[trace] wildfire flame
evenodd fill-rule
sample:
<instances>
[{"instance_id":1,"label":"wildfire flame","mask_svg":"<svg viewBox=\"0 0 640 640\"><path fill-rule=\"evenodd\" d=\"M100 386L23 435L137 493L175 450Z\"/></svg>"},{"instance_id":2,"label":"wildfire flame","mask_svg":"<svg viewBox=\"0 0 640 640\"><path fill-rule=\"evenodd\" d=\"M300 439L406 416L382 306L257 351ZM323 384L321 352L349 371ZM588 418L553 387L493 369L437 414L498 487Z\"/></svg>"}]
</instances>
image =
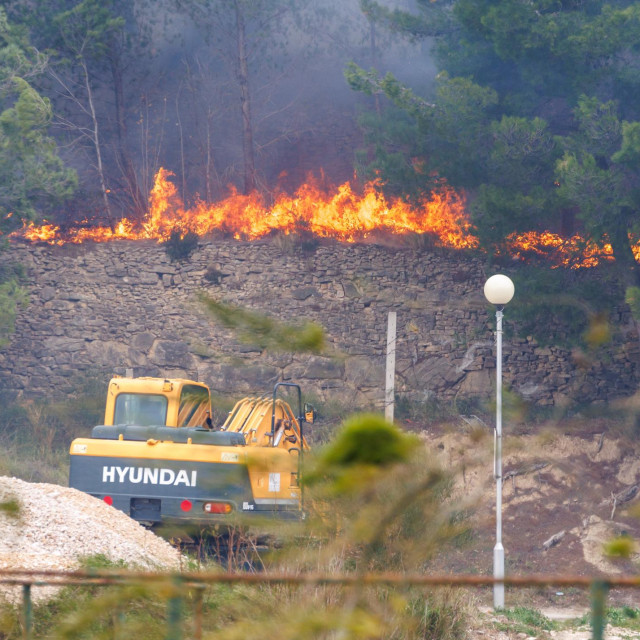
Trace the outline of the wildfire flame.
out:
<instances>
[{"instance_id":1,"label":"wildfire flame","mask_svg":"<svg viewBox=\"0 0 640 640\"><path fill-rule=\"evenodd\" d=\"M535 232L532 231L520 234L511 234L507 239L507 245L513 258L525 261L530 256L559 259L559 265L572 268L583 268L594 267L604 261L613 261L613 250L611 244L606 242L601 246L591 242L586 242L580 235L575 235L567 239L550 232ZM633 248L636 259L640 259L640 244L636 244Z\"/></svg>"},{"instance_id":2,"label":"wildfire flame","mask_svg":"<svg viewBox=\"0 0 640 640\"><path fill-rule=\"evenodd\" d=\"M398 199L390 200L380 193L375 182L367 184L361 194L356 193L347 181L330 194L311 182L301 186L294 195L278 194L270 206L259 193L243 195L234 191L222 201L212 204L198 199L190 209L185 207L171 178L174 174L161 168L156 175L149 201L149 210L141 224L124 218L114 227L74 227L62 232L59 226L26 224L9 237L58 245L88 241L103 242L121 239L166 241L176 229L182 234L190 231L202 236L218 231L232 235L235 239L254 240L276 231L288 234L305 231L322 238L332 238L345 242L357 242L377 233L397 235L430 234L440 246L458 249L473 249L479 246L466 211L464 197L445 186L429 200L415 206ZM611 245L586 244L580 236L565 239L554 233L528 232L509 236L506 240L509 254L516 260L525 260L533 256L544 257L554 266L567 266L573 268L597 266L602 260L613 260ZM640 242L633 247L636 259L640 260Z\"/></svg>"},{"instance_id":3,"label":"wildfire flame","mask_svg":"<svg viewBox=\"0 0 640 640\"><path fill-rule=\"evenodd\" d=\"M32 241L43 241L51 244L78 243L88 240L101 242L118 239L154 239L160 242L166 240L175 229L194 232L201 236L217 231L231 234L237 239L255 240L276 231L287 233L306 230L318 237L329 237L348 242L354 242L365 238L375 231L397 234L433 232L444 246L462 248L477 246L477 239L470 234L470 224L466 215L464 199L450 189L443 189L442 193L416 209L401 201L388 202L376 189L375 183L368 184L362 195L355 194L349 183L342 184L335 193L329 194L310 183L305 184L293 195L279 194L272 205L267 205L260 194L241 195L234 191L225 199L214 204L197 200L193 208L185 209L176 187L169 179L173 174L161 168L156 175L149 202L149 212L141 224L137 225L125 218L113 229L107 227L70 229L63 234L59 227L47 224L41 226L27 225L15 234Z\"/></svg>"}]
</instances>

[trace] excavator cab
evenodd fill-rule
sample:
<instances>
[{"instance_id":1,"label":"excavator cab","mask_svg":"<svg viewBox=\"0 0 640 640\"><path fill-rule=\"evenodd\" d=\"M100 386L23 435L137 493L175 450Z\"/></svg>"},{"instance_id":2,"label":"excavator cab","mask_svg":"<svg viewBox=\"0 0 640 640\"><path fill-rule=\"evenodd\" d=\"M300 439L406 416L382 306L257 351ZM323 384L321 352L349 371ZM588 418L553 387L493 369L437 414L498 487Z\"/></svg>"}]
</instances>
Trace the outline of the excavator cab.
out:
<instances>
[{"instance_id":1,"label":"excavator cab","mask_svg":"<svg viewBox=\"0 0 640 640\"><path fill-rule=\"evenodd\" d=\"M206 385L188 380L143 377L137 378L126 378L116 376L110 381L106 404L104 425L124 425L181 427L199 427L206 426L207 418L211 411L210 392Z\"/></svg>"}]
</instances>

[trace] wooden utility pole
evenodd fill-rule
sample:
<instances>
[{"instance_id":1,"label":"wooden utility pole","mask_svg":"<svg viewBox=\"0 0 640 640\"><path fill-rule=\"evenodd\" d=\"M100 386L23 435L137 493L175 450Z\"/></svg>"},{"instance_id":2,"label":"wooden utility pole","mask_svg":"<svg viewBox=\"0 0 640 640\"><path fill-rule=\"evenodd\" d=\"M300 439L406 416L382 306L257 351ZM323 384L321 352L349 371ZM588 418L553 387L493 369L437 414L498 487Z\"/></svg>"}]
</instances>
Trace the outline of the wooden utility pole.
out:
<instances>
[{"instance_id":1,"label":"wooden utility pole","mask_svg":"<svg viewBox=\"0 0 640 640\"><path fill-rule=\"evenodd\" d=\"M394 417L395 376L396 333L396 312L391 311L388 315L387 349L386 370L385 407L385 417L387 421L393 423Z\"/></svg>"}]
</instances>

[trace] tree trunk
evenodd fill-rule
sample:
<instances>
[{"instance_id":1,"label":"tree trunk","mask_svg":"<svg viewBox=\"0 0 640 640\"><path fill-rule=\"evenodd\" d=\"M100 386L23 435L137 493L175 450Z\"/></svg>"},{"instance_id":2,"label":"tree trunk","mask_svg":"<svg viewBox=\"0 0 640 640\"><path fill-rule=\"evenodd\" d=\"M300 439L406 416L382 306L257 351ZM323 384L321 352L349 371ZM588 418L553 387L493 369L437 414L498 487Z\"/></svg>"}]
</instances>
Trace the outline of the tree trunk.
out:
<instances>
[{"instance_id":1,"label":"tree trunk","mask_svg":"<svg viewBox=\"0 0 640 640\"><path fill-rule=\"evenodd\" d=\"M374 19L369 19L369 26L370 51L371 59L371 66L377 70L379 67L379 53L376 40L376 27ZM380 119L381 115L381 111L380 96L378 92L375 92L373 96L376 114Z\"/></svg>"},{"instance_id":2,"label":"tree trunk","mask_svg":"<svg viewBox=\"0 0 640 640\"><path fill-rule=\"evenodd\" d=\"M561 210L560 229L560 234L564 239L572 237L575 233L575 225L577 210L575 207L568 207Z\"/></svg>"},{"instance_id":3,"label":"tree trunk","mask_svg":"<svg viewBox=\"0 0 640 640\"><path fill-rule=\"evenodd\" d=\"M184 144L184 133L181 119L180 108L180 102L182 83L179 84L175 99L176 115L178 130L180 145L180 156L182 180L182 201L186 203L187 202L186 183L185 153Z\"/></svg>"},{"instance_id":4,"label":"tree trunk","mask_svg":"<svg viewBox=\"0 0 640 640\"><path fill-rule=\"evenodd\" d=\"M246 44L246 35L243 11L238 0L235 1L238 55L237 75L240 88L241 107L243 134L244 185L244 193L247 194L256 189L256 178L253 139L253 126L251 114L251 105L249 85L249 77Z\"/></svg>"},{"instance_id":5,"label":"tree trunk","mask_svg":"<svg viewBox=\"0 0 640 640\"><path fill-rule=\"evenodd\" d=\"M640 266L633 253L628 233L629 221L634 218L634 212L627 210L621 216L618 223L608 230L613 252L613 254L623 279L624 286L640 286Z\"/></svg>"},{"instance_id":6,"label":"tree trunk","mask_svg":"<svg viewBox=\"0 0 640 640\"><path fill-rule=\"evenodd\" d=\"M87 94L88 106L92 124L92 139L96 156L96 165L100 182L102 195L106 213L110 226L114 228L114 221L111 209L105 178L102 156L101 142L100 142L98 121L93 98L92 88L87 66L84 58L81 62L84 76L85 87Z\"/></svg>"},{"instance_id":7,"label":"tree trunk","mask_svg":"<svg viewBox=\"0 0 640 640\"><path fill-rule=\"evenodd\" d=\"M207 202L212 202L213 200L212 173L214 168L214 161L211 149L211 110L208 108L206 119L206 166L205 181Z\"/></svg>"},{"instance_id":8,"label":"tree trunk","mask_svg":"<svg viewBox=\"0 0 640 640\"><path fill-rule=\"evenodd\" d=\"M124 97L122 71L118 54L110 56L111 69L115 99L116 121L116 153L128 191L133 203L135 217L139 220L143 218L147 211L146 200L140 190L134 166L129 153L124 142L126 138L126 122L124 114Z\"/></svg>"}]
</instances>

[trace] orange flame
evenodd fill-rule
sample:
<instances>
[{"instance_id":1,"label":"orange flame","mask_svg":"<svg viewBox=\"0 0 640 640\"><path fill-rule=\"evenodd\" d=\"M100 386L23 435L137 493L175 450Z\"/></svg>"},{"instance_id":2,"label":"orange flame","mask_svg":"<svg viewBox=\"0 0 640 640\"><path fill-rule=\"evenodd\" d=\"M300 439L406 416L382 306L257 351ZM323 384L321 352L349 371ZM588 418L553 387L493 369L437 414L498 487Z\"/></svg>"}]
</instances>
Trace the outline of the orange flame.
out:
<instances>
[{"instance_id":1,"label":"orange flame","mask_svg":"<svg viewBox=\"0 0 640 640\"><path fill-rule=\"evenodd\" d=\"M362 195L355 194L349 183L342 184L333 195L326 193L313 184L305 184L293 195L279 194L272 205L268 206L259 194L241 195L234 191L226 199L214 204L198 200L192 208L185 209L175 186L169 179L173 174L161 168L157 173L150 197L148 214L140 226L125 218L113 229L107 227L71 229L63 234L59 227L47 224L41 226L27 225L13 235L20 236L32 241L42 241L52 244L77 243L89 240L100 242L118 239L147 239L166 240L174 229L194 232L202 236L218 231L232 234L235 238L252 240L265 236L274 231L289 233L306 230L319 237L329 237L348 242L366 239L374 230L394 234L433 233L444 247L468 248L477 246L477 240L470 232L471 225L465 213L465 200L450 189L445 188L431 200L418 207L413 207L401 200L389 201L377 191L375 183L367 184Z\"/></svg>"},{"instance_id":2,"label":"orange flame","mask_svg":"<svg viewBox=\"0 0 640 640\"><path fill-rule=\"evenodd\" d=\"M516 259L525 260L532 256L540 257L551 261L554 267L560 266L574 269L594 267L603 262L614 261L612 245L604 238L602 245L585 241L580 235L575 235L567 239L550 232L530 232L518 234L514 233L507 238L507 244L511 256ZM636 261L640 261L640 243L631 238L632 244L632 250Z\"/></svg>"},{"instance_id":3,"label":"orange flame","mask_svg":"<svg viewBox=\"0 0 640 640\"><path fill-rule=\"evenodd\" d=\"M59 226L26 224L9 237L60 245L87 241L102 242L120 239L165 241L175 229L183 234L190 231L202 236L218 231L229 234L238 239L255 240L276 231L287 234L307 231L318 237L335 239L346 242L357 242L380 232L393 235L430 234L440 246L459 249L473 249L479 246L478 240L472 233L472 226L466 211L464 197L445 186L429 200L416 207L398 199L389 200L380 193L377 182L366 184L362 195L355 193L349 182L343 184L333 193L326 192L312 182L302 185L294 195L278 194L270 206L260 194L241 195L234 190L222 201L212 204L198 199L192 208L186 209L171 179L173 173L161 168L156 175L149 201L149 212L140 224L125 218L114 227L74 227L63 233ZM543 258L554 267L561 266L573 268L591 267L614 257L610 244L587 243L578 235L565 239L551 232L532 232L512 234L506 239L509 254L515 259L526 260L535 257ZM640 241L633 248L636 259L640 261Z\"/></svg>"}]
</instances>

